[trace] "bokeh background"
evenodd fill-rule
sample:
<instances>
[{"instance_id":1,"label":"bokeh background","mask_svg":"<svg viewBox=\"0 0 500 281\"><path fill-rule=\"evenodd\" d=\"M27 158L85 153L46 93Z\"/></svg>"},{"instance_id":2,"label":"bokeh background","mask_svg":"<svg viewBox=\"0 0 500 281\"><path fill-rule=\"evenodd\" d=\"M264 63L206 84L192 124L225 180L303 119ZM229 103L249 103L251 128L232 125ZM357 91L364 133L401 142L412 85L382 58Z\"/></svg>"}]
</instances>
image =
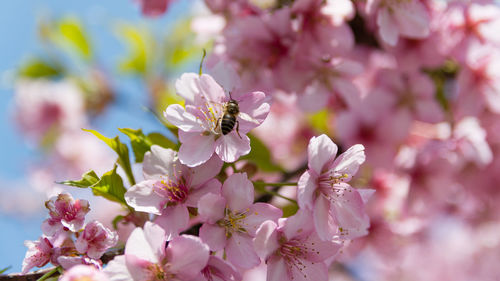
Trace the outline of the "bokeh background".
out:
<instances>
[{"instance_id":1,"label":"bokeh background","mask_svg":"<svg viewBox=\"0 0 500 281\"><path fill-rule=\"evenodd\" d=\"M140 7L131 1L116 0L62 1L26 0L28 1L5 1L0 10L0 32L1 36L0 53L0 124L1 138L0 153L2 160L0 164L0 230L0 269L11 266L7 273L20 271L26 248L22 243L26 240L36 240L41 233L40 224L47 215L43 205L43 193L33 188L33 184L28 174L34 166L40 165L44 160L43 155L37 147L22 134L14 121L14 79L19 68L35 57L45 57L51 47L45 46L40 37L40 26L44 21L65 18L76 19L90 38L92 51L100 69L112 77L109 81L117 91L115 105L108 107L106 111L91 120L90 126L109 136L117 135L116 127L141 128L146 132L161 129L159 122L151 113L144 110L148 105L148 96L144 94L146 86L144 81L133 75L128 75L118 66L129 51L127 45L117 32L117 27L124 24L142 28L159 37L166 34L174 22L186 17L193 7L192 2L178 1L172 5L166 15L156 18L146 18L141 14ZM71 64L76 68L82 67L81 63L72 62L70 57L65 63Z\"/></svg>"}]
</instances>

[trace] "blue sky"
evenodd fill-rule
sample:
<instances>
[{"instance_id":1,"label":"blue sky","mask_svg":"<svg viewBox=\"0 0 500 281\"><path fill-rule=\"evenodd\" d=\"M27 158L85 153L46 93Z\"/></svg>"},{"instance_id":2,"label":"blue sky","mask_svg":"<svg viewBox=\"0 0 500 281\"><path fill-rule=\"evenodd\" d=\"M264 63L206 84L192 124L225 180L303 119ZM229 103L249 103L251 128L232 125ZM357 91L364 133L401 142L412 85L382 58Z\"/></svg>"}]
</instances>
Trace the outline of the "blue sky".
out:
<instances>
[{"instance_id":1,"label":"blue sky","mask_svg":"<svg viewBox=\"0 0 500 281\"><path fill-rule=\"evenodd\" d=\"M26 167L36 155L16 129L11 118L11 105L13 93L8 81L10 75L22 61L33 55L42 52L36 34L36 21L43 15L57 16L74 15L81 19L91 35L92 42L95 47L99 61L111 72L115 72L116 61L126 53L126 49L111 32L113 23L119 20L149 25L155 32L161 32L167 23L187 9L186 1L174 6L167 15L159 19L144 19L141 15L138 7L133 0L98 0L76 1L54 0L49 1L39 0L25 0L23 1L4 1L0 10L0 119L1 142L0 149L0 190L5 191L22 186L26 173ZM114 107L93 125L107 136L117 135L116 127L142 128L147 132L159 129L157 121L141 109L141 103L145 104L140 82L130 79L114 80L121 93L125 93L125 100L120 103L120 107ZM35 240L41 234L40 225L46 214L28 218L11 217L0 213L0 269L9 266L13 267L7 272L19 272L26 250L23 244L24 240Z\"/></svg>"}]
</instances>

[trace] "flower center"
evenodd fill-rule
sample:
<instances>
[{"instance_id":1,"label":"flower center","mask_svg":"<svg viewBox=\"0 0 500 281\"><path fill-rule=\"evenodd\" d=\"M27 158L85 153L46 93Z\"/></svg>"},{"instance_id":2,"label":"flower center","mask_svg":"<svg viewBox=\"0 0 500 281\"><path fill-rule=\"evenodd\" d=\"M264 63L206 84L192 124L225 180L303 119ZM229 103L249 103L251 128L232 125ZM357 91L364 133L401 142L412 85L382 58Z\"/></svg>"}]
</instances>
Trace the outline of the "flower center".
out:
<instances>
[{"instance_id":1,"label":"flower center","mask_svg":"<svg viewBox=\"0 0 500 281\"><path fill-rule=\"evenodd\" d=\"M152 264L148 266L149 275L147 279L145 280L152 281L161 281L174 280L175 275L165 270L161 265L157 264Z\"/></svg>"},{"instance_id":2,"label":"flower center","mask_svg":"<svg viewBox=\"0 0 500 281\"><path fill-rule=\"evenodd\" d=\"M206 102L204 106L197 107L198 113L196 118L202 121L202 126L208 134L220 135L222 134L220 126L220 120L224 113L224 104L213 102Z\"/></svg>"},{"instance_id":3,"label":"flower center","mask_svg":"<svg viewBox=\"0 0 500 281\"><path fill-rule=\"evenodd\" d=\"M294 268L302 274L305 279L307 279L307 275L305 273L306 265L303 261L306 257L307 253L314 253L319 254L319 251L314 248L310 248L307 244L297 240L292 240L284 242L283 241L278 253L277 254L283 258L290 273L293 272ZM314 246L314 242L310 245Z\"/></svg>"},{"instance_id":4,"label":"flower center","mask_svg":"<svg viewBox=\"0 0 500 281\"><path fill-rule=\"evenodd\" d=\"M163 197L168 198L169 202L176 203L181 203L185 201L188 195L189 191L185 183L185 181L181 176L180 178L173 180L169 178L166 178L160 181L156 182L153 186L156 193Z\"/></svg>"},{"instance_id":5,"label":"flower center","mask_svg":"<svg viewBox=\"0 0 500 281\"><path fill-rule=\"evenodd\" d=\"M225 210L225 217L217 222L218 225L225 228L225 233L227 238L230 238L234 232L245 233L247 233L246 226L246 225L243 220L247 217L250 210L247 208L244 212L238 213L232 213L227 207Z\"/></svg>"}]
</instances>

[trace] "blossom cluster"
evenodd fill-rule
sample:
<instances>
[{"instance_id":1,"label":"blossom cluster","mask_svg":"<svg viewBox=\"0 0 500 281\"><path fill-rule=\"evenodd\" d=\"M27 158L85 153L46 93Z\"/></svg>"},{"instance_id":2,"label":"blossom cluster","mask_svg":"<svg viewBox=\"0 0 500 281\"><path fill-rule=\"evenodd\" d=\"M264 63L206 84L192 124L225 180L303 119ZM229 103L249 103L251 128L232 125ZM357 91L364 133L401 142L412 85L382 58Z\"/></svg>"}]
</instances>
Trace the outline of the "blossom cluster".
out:
<instances>
[{"instance_id":1,"label":"blossom cluster","mask_svg":"<svg viewBox=\"0 0 500 281\"><path fill-rule=\"evenodd\" d=\"M42 223L42 227L43 235L36 241L26 241L25 244L28 249L24 260L22 270L24 274L34 267L42 267L49 262L66 270L78 265L91 265L98 269L102 268L101 256L109 249L117 244L118 238L117 234L104 226L103 224L95 220L85 224L85 216L90 210L88 200L74 200L72 196L66 193L62 193L46 201L45 205L49 212L50 217Z\"/></svg>"},{"instance_id":2,"label":"blossom cluster","mask_svg":"<svg viewBox=\"0 0 500 281\"><path fill-rule=\"evenodd\" d=\"M244 272L262 264L267 265L268 280L286 280L305 279L327 280L329 265L344 246L344 242L366 235L369 225L365 204L373 190L359 190L350 186L349 182L365 159L363 145L355 145L337 157L338 148L327 135L311 138L308 149L308 167L297 184L297 214L285 218L281 209L269 203L256 202L254 184L246 172L223 168L224 162L233 162L250 151L250 141L246 134L265 120L270 108L264 93L255 92L233 96L225 91L210 75L183 74L176 83L178 94L186 99L184 107L178 104L170 105L165 111L165 118L179 128L180 151L153 144L142 158L143 180L129 187L123 195L127 206L136 213L140 212L150 214L144 223L137 223L138 227L126 239L124 255L116 256L103 270L110 280L162 280L174 278L178 280L212 280L217 277L223 280L241 280ZM94 220L82 229L85 215L89 210L87 200L73 200L70 195L63 193L45 203L52 216L41 225L44 235L38 242L29 242L23 273L35 266L42 266L49 262L67 269L79 264L90 265L101 268L100 256L117 242L118 236ZM222 130L222 121L230 102L237 103L239 112L233 114L238 125L225 135ZM91 267L79 267L66 273L63 278L80 275L99 279ZM200 224L198 237L184 233L196 225ZM73 244L70 235L74 233L77 239Z\"/></svg>"},{"instance_id":3,"label":"blossom cluster","mask_svg":"<svg viewBox=\"0 0 500 281\"><path fill-rule=\"evenodd\" d=\"M57 233L79 233L83 225L81 213L71 222L51 211L51 218L42 225L45 237L28 245L25 270L51 262L63 266L68 257L78 257L80 264L94 264L98 267L73 267L63 278L83 276L99 280L258 280L254 275L264 272L266 280L327 280L335 276L353 278L343 267L369 276L366 280L395 280L408 279L431 280L494 280L500 273L494 261L500 257L498 190L500 159L500 45L500 6L494 1L468 1L410 0L401 1L297 0L204 0L207 11L194 17L191 27L204 41L211 37L213 46L201 64L199 73L185 73L173 83L178 97L161 109L169 130L177 137L177 143L160 143L141 132L130 137L136 162L142 164L142 177L136 182L131 168L126 165L119 141L110 145L119 155L118 162L130 181L127 189L111 196L128 210L127 220L137 228L120 238L125 244L124 251L100 271L98 256L104 249L93 248L93 243L74 242L74 246ZM62 90L40 91L34 99L22 85L18 91L19 124L27 134L38 139L51 133L53 127L61 133L81 122L82 103L69 101L72 94L59 98L59 92L72 92L71 86L60 84ZM140 0L143 15L158 16L168 10L172 0ZM67 149L74 137L59 137L62 159L79 159L84 150ZM147 81L158 81L153 68L140 73ZM82 201L76 208L85 211L88 206ZM295 182L279 182L281 177ZM151 89L162 88L151 82ZM163 92L149 93L157 97ZM51 99L46 92L55 92Z\"/></svg>"}]
</instances>

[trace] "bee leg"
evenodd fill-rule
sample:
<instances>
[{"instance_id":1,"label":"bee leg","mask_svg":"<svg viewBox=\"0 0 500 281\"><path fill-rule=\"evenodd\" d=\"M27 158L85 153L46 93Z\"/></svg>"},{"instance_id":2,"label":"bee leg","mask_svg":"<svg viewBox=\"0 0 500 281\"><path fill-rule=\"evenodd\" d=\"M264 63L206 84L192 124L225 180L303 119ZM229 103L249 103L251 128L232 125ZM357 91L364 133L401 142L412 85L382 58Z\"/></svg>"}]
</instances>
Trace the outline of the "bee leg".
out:
<instances>
[{"instance_id":1,"label":"bee leg","mask_svg":"<svg viewBox=\"0 0 500 281\"><path fill-rule=\"evenodd\" d=\"M240 138L241 139L242 139L241 135L239 133L239 121L236 121L236 131L238 135Z\"/></svg>"},{"instance_id":2,"label":"bee leg","mask_svg":"<svg viewBox=\"0 0 500 281\"><path fill-rule=\"evenodd\" d=\"M220 117L217 119L216 126L214 129L214 131L216 131L219 125L221 117Z\"/></svg>"}]
</instances>

